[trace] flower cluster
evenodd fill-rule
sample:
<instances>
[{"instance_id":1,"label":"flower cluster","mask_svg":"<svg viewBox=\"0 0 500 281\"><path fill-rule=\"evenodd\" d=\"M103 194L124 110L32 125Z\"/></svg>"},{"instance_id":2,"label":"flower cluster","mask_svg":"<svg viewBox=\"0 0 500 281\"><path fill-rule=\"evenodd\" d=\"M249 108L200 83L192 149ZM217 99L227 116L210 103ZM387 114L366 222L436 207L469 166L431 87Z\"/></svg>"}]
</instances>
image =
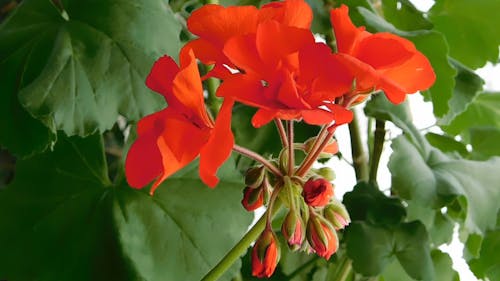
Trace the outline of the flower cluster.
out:
<instances>
[{"instance_id":1,"label":"flower cluster","mask_svg":"<svg viewBox=\"0 0 500 281\"><path fill-rule=\"evenodd\" d=\"M261 277L271 275L279 259L279 243L270 225L276 201L288 209L281 231L291 249L314 252L327 259L336 251L338 244L336 231L349 223L349 217L342 204L333 198L332 177L310 169L318 158L336 153L339 147L333 138L336 127L351 121L353 117L350 107L364 100L374 91L383 91L393 103L401 103L407 94L426 89L434 83L435 75L428 60L410 41L389 33L369 33L362 27L356 27L349 18L348 8L344 5L331 11L331 21L336 42L336 51L323 43L317 43L311 29L312 11L304 0L288 0L266 4L259 9L253 6L225 7L218 5L206 5L193 12L187 21L187 27L197 38L187 43L180 51L178 64L170 57L164 56L155 63L146 81L147 86L164 97L169 107L143 118L137 125L138 137L129 150L125 165L128 182L133 188L143 188L153 181L150 194L167 178L200 156L199 171L201 180L211 188L218 184L217 171L234 150L263 164L248 170L242 203L249 212L267 204L267 226L256 243L252 253L253 275ZM275 120L284 148L278 159L267 159L235 144L231 128L231 114L235 101L258 109L250 122L257 128ZM211 77L220 79L222 83L215 94L224 100L215 120L205 108L202 81ZM293 143L293 124L296 120L323 127L318 135L302 144ZM307 154L301 165L295 165L295 151L302 150ZM199 61L212 69L202 77L198 69Z\"/></svg>"}]
</instances>

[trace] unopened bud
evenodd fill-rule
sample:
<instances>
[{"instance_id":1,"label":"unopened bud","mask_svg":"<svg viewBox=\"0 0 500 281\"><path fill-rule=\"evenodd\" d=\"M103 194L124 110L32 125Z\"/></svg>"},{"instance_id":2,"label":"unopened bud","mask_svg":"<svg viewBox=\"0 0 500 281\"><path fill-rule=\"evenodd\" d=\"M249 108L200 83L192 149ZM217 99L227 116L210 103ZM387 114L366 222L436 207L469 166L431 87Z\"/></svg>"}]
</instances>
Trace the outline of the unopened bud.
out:
<instances>
[{"instance_id":1,"label":"unopened bud","mask_svg":"<svg viewBox=\"0 0 500 281\"><path fill-rule=\"evenodd\" d=\"M338 144L336 140L332 138L329 142L323 149L319 155L318 158L329 158L333 155L337 153L338 153ZM316 137L315 137L308 139L304 144L304 150L306 153L310 153L314 145L315 140L316 142Z\"/></svg>"},{"instance_id":2,"label":"unopened bud","mask_svg":"<svg viewBox=\"0 0 500 281\"><path fill-rule=\"evenodd\" d=\"M316 169L312 169L312 172L319 176L320 177L322 177L328 181L332 181L335 180L336 176L335 172L330 168L328 167L321 167L323 168Z\"/></svg>"},{"instance_id":3,"label":"unopened bud","mask_svg":"<svg viewBox=\"0 0 500 281\"><path fill-rule=\"evenodd\" d=\"M279 243L276 236L270 229L266 228L262 233L255 243L254 247L252 251L252 275L261 278L266 277L270 277L273 273L278 263L280 256Z\"/></svg>"},{"instance_id":4,"label":"unopened bud","mask_svg":"<svg viewBox=\"0 0 500 281\"><path fill-rule=\"evenodd\" d=\"M258 188L262 183L264 179L265 175L265 167L263 166L257 166L259 167L254 167L247 170L245 177L245 185L251 188Z\"/></svg>"},{"instance_id":5,"label":"unopened bud","mask_svg":"<svg viewBox=\"0 0 500 281\"><path fill-rule=\"evenodd\" d=\"M334 193L332 184L328 181L323 178L311 178L304 184L302 193L304 200L309 206L318 207L324 206L329 203L330 199Z\"/></svg>"},{"instance_id":6,"label":"unopened bud","mask_svg":"<svg viewBox=\"0 0 500 281\"><path fill-rule=\"evenodd\" d=\"M283 235L285 239L286 239L291 250L298 250L302 244L304 240L305 236L305 232L304 225L300 217L295 210L292 209L286 216L281 229Z\"/></svg>"},{"instance_id":7,"label":"unopened bud","mask_svg":"<svg viewBox=\"0 0 500 281\"><path fill-rule=\"evenodd\" d=\"M307 227L307 239L310 245L318 255L328 260L332 254L336 252L338 248L339 243L337 235L332 225L323 219L315 215L310 217Z\"/></svg>"},{"instance_id":8,"label":"unopened bud","mask_svg":"<svg viewBox=\"0 0 500 281\"><path fill-rule=\"evenodd\" d=\"M262 188L253 188L246 186L243 192L244 196L241 202L244 207L247 211L253 211L258 208L264 205L264 196L265 190Z\"/></svg>"},{"instance_id":9,"label":"unopened bud","mask_svg":"<svg viewBox=\"0 0 500 281\"><path fill-rule=\"evenodd\" d=\"M334 200L331 204L327 205L323 210L325 218L333 225L336 230L342 229L350 223L350 217L344 205L340 202L336 200Z\"/></svg>"}]
</instances>

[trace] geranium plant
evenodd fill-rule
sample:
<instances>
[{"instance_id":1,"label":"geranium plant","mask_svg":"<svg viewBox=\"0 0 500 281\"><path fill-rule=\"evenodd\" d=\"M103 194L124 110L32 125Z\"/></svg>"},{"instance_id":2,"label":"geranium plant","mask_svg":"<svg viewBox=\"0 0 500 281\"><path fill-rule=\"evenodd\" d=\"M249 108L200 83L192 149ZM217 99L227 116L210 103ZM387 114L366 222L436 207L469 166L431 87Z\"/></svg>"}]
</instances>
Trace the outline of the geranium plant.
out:
<instances>
[{"instance_id":1,"label":"geranium plant","mask_svg":"<svg viewBox=\"0 0 500 281\"><path fill-rule=\"evenodd\" d=\"M0 253L0 280L253 280L257 278L273 280L458 280L449 256L438 248L450 242L456 228L465 247L464 256L477 278L497 280L499 259L491 250L499 241L500 153L494 145L500 137L498 93L483 92L483 80L472 70L498 58L500 33L494 28L499 19L491 14L500 4L492 0L472 4L464 0L439 0L425 13L406 0L351 1L309 0L213 2L170 0L59 1L24 0L0 2L0 80L2 117L0 138L2 167L0 201ZM415 127L408 100L410 94L421 95L432 104L436 122L433 133ZM337 193L336 178L348 177L327 160L344 157L338 149L350 146L356 186L341 198ZM392 150L388 165L393 183L388 191L377 184L380 157L389 144ZM392 140L386 135L388 121L403 132ZM336 131L348 127L351 143L336 139ZM359 122L368 123L366 143ZM252 224L252 215L262 215ZM482 51L472 52L480 43Z\"/></svg>"}]
</instances>

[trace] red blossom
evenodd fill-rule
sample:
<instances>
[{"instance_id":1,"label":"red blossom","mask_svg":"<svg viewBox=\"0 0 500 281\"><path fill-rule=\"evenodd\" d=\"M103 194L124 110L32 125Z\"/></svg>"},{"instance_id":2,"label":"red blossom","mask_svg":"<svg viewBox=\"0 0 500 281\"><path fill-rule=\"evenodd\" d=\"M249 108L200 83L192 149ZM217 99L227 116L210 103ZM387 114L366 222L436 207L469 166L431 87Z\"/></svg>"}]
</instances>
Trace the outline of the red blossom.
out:
<instances>
[{"instance_id":1,"label":"red blossom","mask_svg":"<svg viewBox=\"0 0 500 281\"><path fill-rule=\"evenodd\" d=\"M161 57L154 65L146 81L148 87L164 96L168 104L167 108L146 117L139 121L137 127L138 137L129 150L126 161L125 167L128 183L135 188L142 188L154 179L155 181L151 189L151 194L168 177L185 166L200 155L200 165L199 170L202 181L212 188L219 182L215 174L223 162L229 157L234 143L234 139L230 127L232 100L226 98L215 123L207 114L204 103L203 92L196 61L193 52L189 49L183 49L180 56L180 67L178 67L172 58L167 56Z\"/></svg>"},{"instance_id":2,"label":"red blossom","mask_svg":"<svg viewBox=\"0 0 500 281\"><path fill-rule=\"evenodd\" d=\"M328 260L331 256L333 254L337 251L339 243L337 235L333 227L327 222L314 216L309 219L307 230L307 238L310 245L315 252L320 256Z\"/></svg>"},{"instance_id":3,"label":"red blossom","mask_svg":"<svg viewBox=\"0 0 500 281\"><path fill-rule=\"evenodd\" d=\"M318 207L324 206L329 203L330 200L334 193L332 184L328 181L322 178L311 178L304 184L302 193L304 200L309 206Z\"/></svg>"},{"instance_id":4,"label":"red blossom","mask_svg":"<svg viewBox=\"0 0 500 281\"><path fill-rule=\"evenodd\" d=\"M428 89L434 82L436 78L432 66L426 57L416 49L413 43L408 40L393 34L385 32L373 34L366 31L364 27L356 27L349 18L347 6L343 5L331 11L331 21L337 44L339 54L350 62L349 66L354 72L359 74L356 79L356 91L361 92L382 89L392 103L399 103L405 100L406 94Z\"/></svg>"}]
</instances>

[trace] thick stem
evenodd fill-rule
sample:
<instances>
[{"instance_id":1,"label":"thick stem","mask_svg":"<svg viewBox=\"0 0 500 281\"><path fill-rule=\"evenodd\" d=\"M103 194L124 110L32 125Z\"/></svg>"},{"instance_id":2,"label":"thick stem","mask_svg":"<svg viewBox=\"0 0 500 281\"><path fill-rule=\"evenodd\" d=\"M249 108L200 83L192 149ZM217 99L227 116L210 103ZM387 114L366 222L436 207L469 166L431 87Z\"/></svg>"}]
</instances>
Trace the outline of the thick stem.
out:
<instances>
[{"instance_id":1,"label":"thick stem","mask_svg":"<svg viewBox=\"0 0 500 281\"><path fill-rule=\"evenodd\" d=\"M357 180L359 181L364 180L368 180L369 175L368 166L368 158L365 152L363 147L363 143L361 138L361 134L356 114L355 114L353 119L351 123L349 123L349 129L351 140L352 158Z\"/></svg>"},{"instance_id":2,"label":"thick stem","mask_svg":"<svg viewBox=\"0 0 500 281\"><path fill-rule=\"evenodd\" d=\"M283 125L281 120L276 118L275 117L274 121L276 125L278 132L279 133L283 148L288 146L288 142L286 133Z\"/></svg>"},{"instance_id":3,"label":"thick stem","mask_svg":"<svg viewBox=\"0 0 500 281\"><path fill-rule=\"evenodd\" d=\"M259 220L229 252L224 256L220 262L205 275L202 281L213 281L217 280L231 267L233 263L241 257L247 250L251 243L257 239L264 229L266 225L267 217L267 212Z\"/></svg>"},{"instance_id":4,"label":"thick stem","mask_svg":"<svg viewBox=\"0 0 500 281\"><path fill-rule=\"evenodd\" d=\"M265 228L266 226L268 212L275 214L278 209L281 208L281 201L276 200L274 206L266 211L258 221L243 237L219 262L213 269L205 275L201 281L213 281L217 280L243 255L244 255L251 243L256 240Z\"/></svg>"},{"instance_id":5,"label":"thick stem","mask_svg":"<svg viewBox=\"0 0 500 281\"><path fill-rule=\"evenodd\" d=\"M262 164L270 171L274 174L279 177L283 176L280 170L274 165L267 160L262 156L258 154L257 153L243 147L237 145L233 145L233 150L241 154L258 162Z\"/></svg>"},{"instance_id":6,"label":"thick stem","mask_svg":"<svg viewBox=\"0 0 500 281\"><path fill-rule=\"evenodd\" d=\"M385 140L385 136L386 132L385 127L385 121L377 119L375 129L373 146L373 150L370 162L370 171L369 178L370 182L376 182L377 178L378 168Z\"/></svg>"},{"instance_id":7,"label":"thick stem","mask_svg":"<svg viewBox=\"0 0 500 281\"><path fill-rule=\"evenodd\" d=\"M343 266L339 269L337 277L335 280L338 281L345 281L348 277L350 274L352 270L352 261L347 258L346 259L342 265Z\"/></svg>"},{"instance_id":8,"label":"thick stem","mask_svg":"<svg viewBox=\"0 0 500 281\"><path fill-rule=\"evenodd\" d=\"M293 120L291 120L287 122L288 140L288 167L288 175L293 176L294 172L295 163L294 146L294 127Z\"/></svg>"}]
</instances>

